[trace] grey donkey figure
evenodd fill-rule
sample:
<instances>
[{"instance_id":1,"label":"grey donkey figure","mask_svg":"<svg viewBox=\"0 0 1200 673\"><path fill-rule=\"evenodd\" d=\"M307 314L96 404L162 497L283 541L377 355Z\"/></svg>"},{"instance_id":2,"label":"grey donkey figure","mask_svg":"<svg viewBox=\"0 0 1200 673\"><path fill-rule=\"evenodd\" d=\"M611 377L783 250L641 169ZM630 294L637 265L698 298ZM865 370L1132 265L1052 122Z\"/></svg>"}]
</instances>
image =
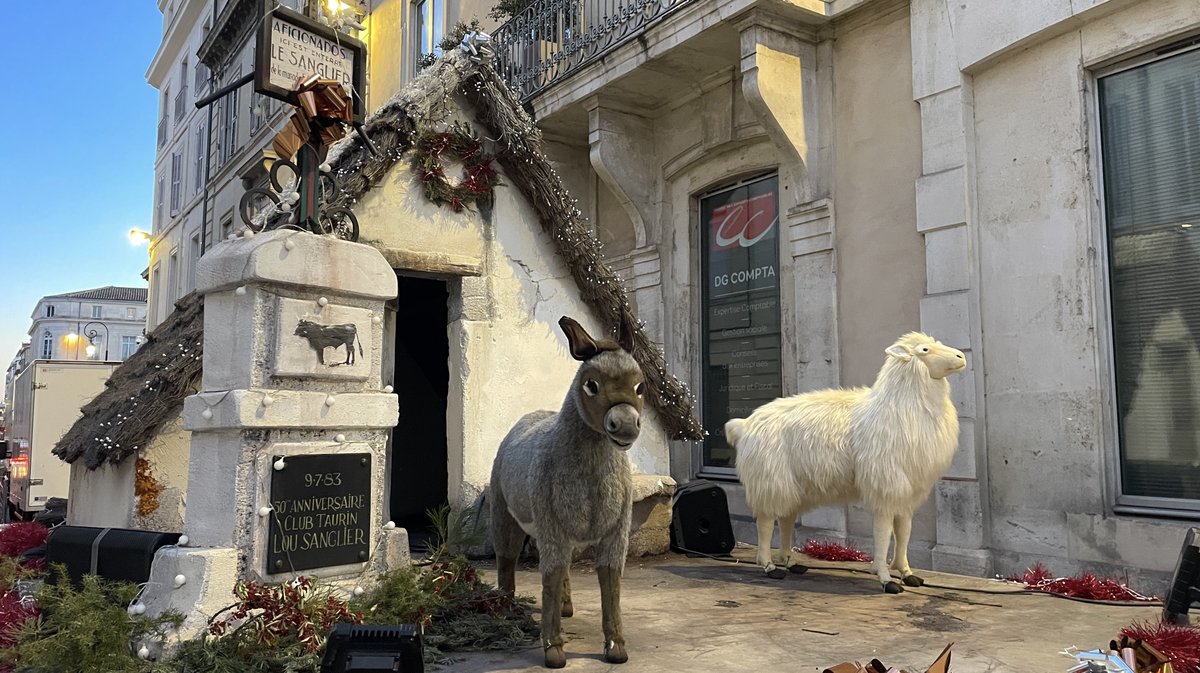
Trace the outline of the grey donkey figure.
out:
<instances>
[{"instance_id":1,"label":"grey donkey figure","mask_svg":"<svg viewBox=\"0 0 1200 673\"><path fill-rule=\"evenodd\" d=\"M499 588L512 594L515 590L515 566L527 534L537 540L542 588L541 632L546 668L562 668L566 663L560 618L573 614L568 573L573 551L593 545L600 588L605 662L624 663L628 659L621 625L620 588L631 522L632 476L626 452L639 435L645 383L639 365L631 355L633 331L627 313L622 311L618 341L593 339L575 320L565 316L558 321L568 340L571 356L581 363L560 410L531 412L518 421L500 444L491 475L491 528L497 556Z\"/></svg>"}]
</instances>

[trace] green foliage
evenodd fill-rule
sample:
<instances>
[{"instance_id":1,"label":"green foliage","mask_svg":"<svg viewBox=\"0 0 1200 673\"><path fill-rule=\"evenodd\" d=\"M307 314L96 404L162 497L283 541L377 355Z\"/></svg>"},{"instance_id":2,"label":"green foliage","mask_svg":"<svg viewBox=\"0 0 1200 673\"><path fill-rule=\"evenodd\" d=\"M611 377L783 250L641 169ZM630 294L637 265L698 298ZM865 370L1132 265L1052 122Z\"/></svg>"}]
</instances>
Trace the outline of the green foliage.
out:
<instances>
[{"instance_id":1,"label":"green foliage","mask_svg":"<svg viewBox=\"0 0 1200 673\"><path fill-rule=\"evenodd\" d=\"M439 560L424 568L407 567L391 571L381 576L376 588L351 601L351 608L362 612L365 623L388 624L416 623L423 627L427 661L444 660L446 652L466 650L513 649L527 644L538 632L529 610L534 600L526 597L514 598L484 582L466 558L461 556L448 560Z\"/></svg>"},{"instance_id":2,"label":"green foliage","mask_svg":"<svg viewBox=\"0 0 1200 673\"><path fill-rule=\"evenodd\" d=\"M493 7L489 13L489 17L499 20L506 20L518 14L532 4L535 0L500 0Z\"/></svg>"},{"instance_id":3,"label":"green foliage","mask_svg":"<svg viewBox=\"0 0 1200 673\"><path fill-rule=\"evenodd\" d=\"M252 582L239 582L234 591L238 601L210 619L207 637L182 644L171 663L181 673L314 673L319 670L321 653L328 633L335 622L359 622L362 618L348 610L346 602L335 595L332 586L317 583L305 576L281 585L263 585Z\"/></svg>"},{"instance_id":4,"label":"green foliage","mask_svg":"<svg viewBox=\"0 0 1200 673\"><path fill-rule=\"evenodd\" d=\"M103 671L107 673L148 673L162 668L137 658L135 650L141 640L160 640L182 623L184 616L174 611L155 617L128 614L127 608L139 595L139 586L129 583L108 581L93 575L86 575L78 591L67 582L65 569L60 565L51 569L61 581L42 585L35 596L42 612L39 617L31 621L19 632L16 646L2 653L6 661L18 664L22 670L45 672Z\"/></svg>"},{"instance_id":5,"label":"green foliage","mask_svg":"<svg viewBox=\"0 0 1200 673\"><path fill-rule=\"evenodd\" d=\"M478 510L473 507L452 507L448 504L444 504L436 509L428 510L427 514L434 527L435 537L428 542L427 557L432 560L441 560L468 553L469 550L481 547L485 544L486 534L480 523Z\"/></svg>"}]
</instances>

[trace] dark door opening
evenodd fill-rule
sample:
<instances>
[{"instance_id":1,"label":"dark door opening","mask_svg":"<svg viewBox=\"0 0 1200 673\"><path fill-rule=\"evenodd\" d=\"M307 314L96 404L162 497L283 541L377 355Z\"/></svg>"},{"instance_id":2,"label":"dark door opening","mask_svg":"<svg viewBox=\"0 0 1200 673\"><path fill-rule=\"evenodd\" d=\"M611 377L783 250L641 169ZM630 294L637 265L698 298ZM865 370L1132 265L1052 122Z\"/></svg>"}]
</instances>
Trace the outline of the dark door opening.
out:
<instances>
[{"instance_id":1,"label":"dark door opening","mask_svg":"<svg viewBox=\"0 0 1200 673\"><path fill-rule=\"evenodd\" d=\"M398 294L395 327L394 389L399 399L399 419L391 438L390 515L395 524L406 529L413 549L422 551L435 532L427 512L448 502L448 460L446 423L448 384L448 289L443 281L402 276L398 276Z\"/></svg>"}]
</instances>

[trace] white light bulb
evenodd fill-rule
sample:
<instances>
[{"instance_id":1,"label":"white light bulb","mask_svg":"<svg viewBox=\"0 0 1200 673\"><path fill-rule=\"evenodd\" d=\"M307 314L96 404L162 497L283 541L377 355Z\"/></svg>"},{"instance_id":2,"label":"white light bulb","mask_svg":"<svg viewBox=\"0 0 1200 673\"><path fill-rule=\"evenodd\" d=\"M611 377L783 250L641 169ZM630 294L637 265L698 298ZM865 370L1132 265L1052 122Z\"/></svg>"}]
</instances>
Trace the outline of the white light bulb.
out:
<instances>
[{"instance_id":1,"label":"white light bulb","mask_svg":"<svg viewBox=\"0 0 1200 673\"><path fill-rule=\"evenodd\" d=\"M138 602L132 606L135 614L140 615L144 614L146 610L145 604Z\"/></svg>"},{"instance_id":2,"label":"white light bulb","mask_svg":"<svg viewBox=\"0 0 1200 673\"><path fill-rule=\"evenodd\" d=\"M329 301L326 297L320 297L317 301L318 305L323 307L327 305L328 305Z\"/></svg>"},{"instance_id":3,"label":"white light bulb","mask_svg":"<svg viewBox=\"0 0 1200 673\"><path fill-rule=\"evenodd\" d=\"M344 443L346 440L346 436L343 434L338 433L335 437L335 441L339 443Z\"/></svg>"},{"instance_id":4,"label":"white light bulb","mask_svg":"<svg viewBox=\"0 0 1200 673\"><path fill-rule=\"evenodd\" d=\"M330 407L334 405L336 401L335 397L333 395L329 395L325 400L325 406Z\"/></svg>"},{"instance_id":5,"label":"white light bulb","mask_svg":"<svg viewBox=\"0 0 1200 673\"><path fill-rule=\"evenodd\" d=\"M242 296L246 294L247 290L245 286L240 286L235 289L235 294L239 296Z\"/></svg>"},{"instance_id":6,"label":"white light bulb","mask_svg":"<svg viewBox=\"0 0 1200 673\"><path fill-rule=\"evenodd\" d=\"M150 654L149 650L144 644L138 651L138 656L142 659L148 659Z\"/></svg>"},{"instance_id":7,"label":"white light bulb","mask_svg":"<svg viewBox=\"0 0 1200 673\"><path fill-rule=\"evenodd\" d=\"M175 575L174 582L174 586L177 588L182 587L186 583L187 579L183 574Z\"/></svg>"},{"instance_id":8,"label":"white light bulb","mask_svg":"<svg viewBox=\"0 0 1200 673\"><path fill-rule=\"evenodd\" d=\"M261 401L262 406L267 407L271 406L275 400L271 395L267 394L268 395L264 395Z\"/></svg>"},{"instance_id":9,"label":"white light bulb","mask_svg":"<svg viewBox=\"0 0 1200 673\"><path fill-rule=\"evenodd\" d=\"M211 409L204 409L201 413L202 418L208 420L213 417L213 413Z\"/></svg>"},{"instance_id":10,"label":"white light bulb","mask_svg":"<svg viewBox=\"0 0 1200 673\"><path fill-rule=\"evenodd\" d=\"M389 520L384 524L384 528L389 530L393 529L397 526L396 525L393 521Z\"/></svg>"},{"instance_id":11,"label":"white light bulb","mask_svg":"<svg viewBox=\"0 0 1200 673\"><path fill-rule=\"evenodd\" d=\"M287 250L291 250L295 248L295 242L289 238L284 242L284 246Z\"/></svg>"},{"instance_id":12,"label":"white light bulb","mask_svg":"<svg viewBox=\"0 0 1200 673\"><path fill-rule=\"evenodd\" d=\"M364 593L364 589L362 587L356 586L353 590L353 594L356 596L360 596Z\"/></svg>"},{"instance_id":13,"label":"white light bulb","mask_svg":"<svg viewBox=\"0 0 1200 673\"><path fill-rule=\"evenodd\" d=\"M186 546L189 541L188 535L181 535L178 540L177 543L178 546Z\"/></svg>"},{"instance_id":14,"label":"white light bulb","mask_svg":"<svg viewBox=\"0 0 1200 673\"><path fill-rule=\"evenodd\" d=\"M271 511L271 507L263 506L258 511L258 515L261 517L267 517Z\"/></svg>"},{"instance_id":15,"label":"white light bulb","mask_svg":"<svg viewBox=\"0 0 1200 673\"><path fill-rule=\"evenodd\" d=\"M379 316L373 316L372 318L372 322L374 325L378 325L382 323L382 318Z\"/></svg>"},{"instance_id":16,"label":"white light bulb","mask_svg":"<svg viewBox=\"0 0 1200 673\"><path fill-rule=\"evenodd\" d=\"M273 465L274 470L278 471L283 470L287 465L282 457L275 461Z\"/></svg>"},{"instance_id":17,"label":"white light bulb","mask_svg":"<svg viewBox=\"0 0 1200 673\"><path fill-rule=\"evenodd\" d=\"M252 229L248 228L242 232L243 239L244 238L248 239L252 237L253 237L254 233Z\"/></svg>"},{"instance_id":18,"label":"white light bulb","mask_svg":"<svg viewBox=\"0 0 1200 673\"><path fill-rule=\"evenodd\" d=\"M384 394L385 393L392 393L394 389L392 385L385 385L383 389Z\"/></svg>"},{"instance_id":19,"label":"white light bulb","mask_svg":"<svg viewBox=\"0 0 1200 673\"><path fill-rule=\"evenodd\" d=\"M328 173L331 172L331 165L327 162L323 163L319 166L319 170L324 173Z\"/></svg>"}]
</instances>

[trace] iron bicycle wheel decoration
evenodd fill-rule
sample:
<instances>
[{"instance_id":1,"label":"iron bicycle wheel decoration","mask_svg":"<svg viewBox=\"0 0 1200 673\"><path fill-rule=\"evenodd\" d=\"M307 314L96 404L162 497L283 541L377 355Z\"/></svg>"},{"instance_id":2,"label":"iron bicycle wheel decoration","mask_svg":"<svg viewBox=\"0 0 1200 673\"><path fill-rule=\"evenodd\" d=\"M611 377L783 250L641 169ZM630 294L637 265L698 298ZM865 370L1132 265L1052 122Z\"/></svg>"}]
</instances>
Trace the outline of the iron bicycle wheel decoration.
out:
<instances>
[{"instance_id":1,"label":"iron bicycle wheel decoration","mask_svg":"<svg viewBox=\"0 0 1200 673\"><path fill-rule=\"evenodd\" d=\"M460 212L471 204L490 197L495 186L501 182L493 164L495 157L485 152L483 143L466 123L457 122L444 132L425 131L419 135L413 145L413 169L420 178L425 198L438 205L448 205L455 213ZM447 153L463 164L462 180L453 185L446 177L444 163Z\"/></svg>"},{"instance_id":2,"label":"iron bicycle wheel decoration","mask_svg":"<svg viewBox=\"0 0 1200 673\"><path fill-rule=\"evenodd\" d=\"M297 164L285 159L275 159L270 168L268 186L248 189L241 198L239 205L242 220L251 231L258 233L265 228L270 218L263 210L264 199L274 204L276 212L288 214L287 220L280 228L284 227L330 235L349 241L357 241L359 236L359 224L352 211L345 207L323 207L315 212L313 220L305 225L299 222L299 213L295 211L301 196L301 171ZM315 178L318 200L325 195L340 194L342 187L327 164L321 164ZM294 182L280 175L281 169L288 169L296 177ZM306 146L301 148L300 152L313 151Z\"/></svg>"}]
</instances>

